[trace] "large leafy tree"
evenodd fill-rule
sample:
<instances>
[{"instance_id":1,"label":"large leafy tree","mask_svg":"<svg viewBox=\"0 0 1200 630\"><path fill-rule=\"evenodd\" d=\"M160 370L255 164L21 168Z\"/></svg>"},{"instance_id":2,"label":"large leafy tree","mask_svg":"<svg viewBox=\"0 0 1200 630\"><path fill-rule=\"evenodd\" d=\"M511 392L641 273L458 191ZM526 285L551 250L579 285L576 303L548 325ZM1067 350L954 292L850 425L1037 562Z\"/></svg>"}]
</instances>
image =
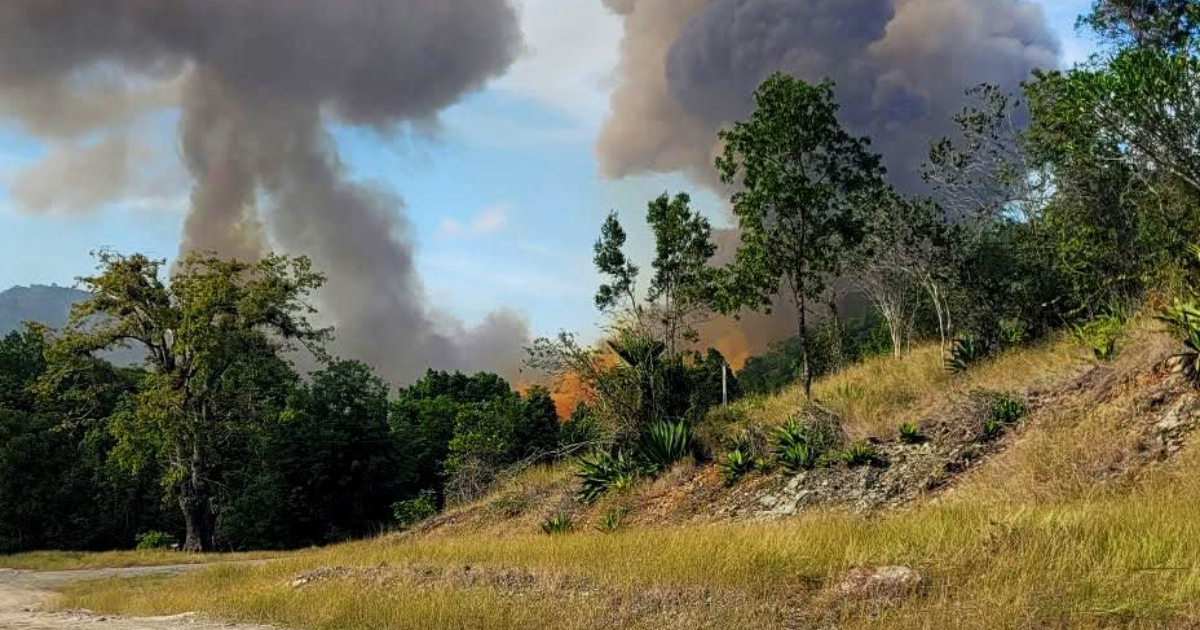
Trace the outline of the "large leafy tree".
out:
<instances>
[{"instance_id":1,"label":"large leafy tree","mask_svg":"<svg viewBox=\"0 0 1200 630\"><path fill-rule=\"evenodd\" d=\"M217 510L213 500L221 472L213 468L223 439L245 418L239 409L229 407L232 390L247 368L246 357L275 356L300 344L321 357L328 331L315 328L307 318L313 311L307 298L324 281L305 258L269 256L256 263L223 260L210 255L193 254L182 260L170 279L163 279L164 263L139 255L125 256L101 251L97 274L79 280L93 296L73 309L69 323L57 343L64 355L84 356L130 343L144 348L151 372L139 394L129 399L112 427L120 440L116 453L135 469L152 460L162 466L164 487L177 499L186 527L185 550L206 551L213 549Z\"/></svg>"},{"instance_id":2,"label":"large leafy tree","mask_svg":"<svg viewBox=\"0 0 1200 630\"><path fill-rule=\"evenodd\" d=\"M769 309L772 296L783 293L797 308L803 380L806 392L810 394L813 375L809 359L808 322L809 303L824 294L828 278L840 272L847 253L862 240L862 225L857 210L864 199L883 186L881 159L870 151L868 140L850 135L839 122L832 83L811 84L778 72L766 80L755 93L756 108L751 117L719 135L726 148L716 163L723 182L740 187L732 199L742 238L731 267L729 286L718 303L724 311L735 312L745 307Z\"/></svg>"}]
</instances>

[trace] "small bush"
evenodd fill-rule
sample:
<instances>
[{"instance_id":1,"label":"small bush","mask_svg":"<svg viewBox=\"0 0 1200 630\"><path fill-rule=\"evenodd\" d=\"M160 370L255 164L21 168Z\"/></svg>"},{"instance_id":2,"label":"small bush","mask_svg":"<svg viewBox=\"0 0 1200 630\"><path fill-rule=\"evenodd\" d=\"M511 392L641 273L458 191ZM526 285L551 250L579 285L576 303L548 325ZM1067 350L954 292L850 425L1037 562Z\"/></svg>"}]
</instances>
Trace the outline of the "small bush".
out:
<instances>
[{"instance_id":1,"label":"small bush","mask_svg":"<svg viewBox=\"0 0 1200 630\"><path fill-rule=\"evenodd\" d=\"M998 394L995 398L990 409L989 416L1004 424L1013 424L1017 422L1025 416L1027 412L1027 407L1025 403L1022 399L1006 394Z\"/></svg>"},{"instance_id":2,"label":"small bush","mask_svg":"<svg viewBox=\"0 0 1200 630\"><path fill-rule=\"evenodd\" d=\"M858 467L868 465L873 465L879 461L879 457L875 449L870 445L864 442L858 441L849 445L846 450L841 453L840 458L849 467Z\"/></svg>"},{"instance_id":3,"label":"small bush","mask_svg":"<svg viewBox=\"0 0 1200 630\"><path fill-rule=\"evenodd\" d=\"M643 435L639 445L639 453L654 471L663 471L690 454L692 446L692 434L690 429L683 421L674 423L663 421L659 421L651 425Z\"/></svg>"},{"instance_id":4,"label":"small bush","mask_svg":"<svg viewBox=\"0 0 1200 630\"><path fill-rule=\"evenodd\" d=\"M1073 331L1075 336L1090 349L1097 360L1108 361L1114 357L1116 352L1116 344L1123 331L1124 324L1120 318L1113 316L1104 316L1086 324L1075 326Z\"/></svg>"},{"instance_id":5,"label":"small bush","mask_svg":"<svg viewBox=\"0 0 1200 630\"><path fill-rule=\"evenodd\" d=\"M836 445L837 439L829 430L818 426L802 423L793 418L783 426L776 429L772 435L775 454L780 463L791 473L812 468L827 460L827 453Z\"/></svg>"},{"instance_id":6,"label":"small bush","mask_svg":"<svg viewBox=\"0 0 1200 630\"><path fill-rule=\"evenodd\" d=\"M437 514L437 496L434 490L424 490L415 498L397 502L392 505L393 515L396 522L402 530L410 529L425 520Z\"/></svg>"},{"instance_id":7,"label":"small bush","mask_svg":"<svg viewBox=\"0 0 1200 630\"><path fill-rule=\"evenodd\" d=\"M541 528L544 533L551 536L565 534L572 530L573 524L572 520L568 514L560 513L549 518L541 524Z\"/></svg>"},{"instance_id":8,"label":"small bush","mask_svg":"<svg viewBox=\"0 0 1200 630\"><path fill-rule=\"evenodd\" d=\"M597 525L596 529L603 533L611 533L617 531L620 527L627 512L625 509L615 509L604 514Z\"/></svg>"},{"instance_id":9,"label":"small bush","mask_svg":"<svg viewBox=\"0 0 1200 630\"><path fill-rule=\"evenodd\" d=\"M947 369L956 374L964 372L973 364L985 357L987 353L985 345L976 338L974 334L965 333L954 340L947 362Z\"/></svg>"},{"instance_id":10,"label":"small bush","mask_svg":"<svg viewBox=\"0 0 1200 630\"><path fill-rule=\"evenodd\" d=\"M777 456L782 466L789 472L794 473L813 468L817 462L817 456L813 455L813 451L807 444L801 443L796 443L788 446L777 452Z\"/></svg>"},{"instance_id":11,"label":"small bush","mask_svg":"<svg viewBox=\"0 0 1200 630\"><path fill-rule=\"evenodd\" d=\"M983 424L983 437L990 441L999 438L1004 432L1008 425L992 417L988 417Z\"/></svg>"},{"instance_id":12,"label":"small bush","mask_svg":"<svg viewBox=\"0 0 1200 630\"><path fill-rule=\"evenodd\" d=\"M732 450L726 454L725 460L721 463L721 471L726 483L731 485L754 467L754 457L745 451L739 450Z\"/></svg>"},{"instance_id":13,"label":"small bush","mask_svg":"<svg viewBox=\"0 0 1200 630\"><path fill-rule=\"evenodd\" d=\"M1022 399L1003 393L994 396L983 424L983 434L986 439L993 440L999 437L1010 426L1018 422L1026 415L1028 410L1025 403Z\"/></svg>"},{"instance_id":14,"label":"small bush","mask_svg":"<svg viewBox=\"0 0 1200 630\"><path fill-rule=\"evenodd\" d=\"M623 451L610 452L606 451L600 451L580 458L577 475L581 482L580 500L586 503L593 502L611 490L622 490L630 488L641 473L641 468Z\"/></svg>"},{"instance_id":15,"label":"small bush","mask_svg":"<svg viewBox=\"0 0 1200 630\"><path fill-rule=\"evenodd\" d=\"M1159 315L1158 319L1169 324L1182 339L1184 348L1172 358L1184 376L1195 385L1200 385L1200 309L1193 303L1178 303Z\"/></svg>"},{"instance_id":16,"label":"small bush","mask_svg":"<svg viewBox=\"0 0 1200 630\"><path fill-rule=\"evenodd\" d=\"M177 544L177 539L171 534L154 530L136 536L136 550L150 550L167 549Z\"/></svg>"},{"instance_id":17,"label":"small bush","mask_svg":"<svg viewBox=\"0 0 1200 630\"><path fill-rule=\"evenodd\" d=\"M919 444L925 441L925 437L921 432L918 426L912 423L903 423L899 429L899 437L901 442L907 444Z\"/></svg>"}]
</instances>

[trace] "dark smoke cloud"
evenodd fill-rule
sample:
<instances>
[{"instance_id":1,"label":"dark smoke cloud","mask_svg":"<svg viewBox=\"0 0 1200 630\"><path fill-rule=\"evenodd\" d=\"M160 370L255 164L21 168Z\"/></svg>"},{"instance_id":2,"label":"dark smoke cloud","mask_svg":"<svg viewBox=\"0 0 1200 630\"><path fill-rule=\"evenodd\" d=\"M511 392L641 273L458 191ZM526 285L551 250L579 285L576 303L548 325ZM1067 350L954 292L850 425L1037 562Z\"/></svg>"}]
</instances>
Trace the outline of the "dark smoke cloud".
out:
<instances>
[{"instance_id":1,"label":"dark smoke cloud","mask_svg":"<svg viewBox=\"0 0 1200 630\"><path fill-rule=\"evenodd\" d=\"M981 82L993 82L1013 89L1036 67L1057 67L1058 44L1045 25L1040 8L1022 0L606 0L609 7L624 18L626 30L622 48L621 83L613 97L612 114L597 146L605 174L617 177L649 171L685 171L701 182L716 185L712 164L718 128L750 114L754 88L772 72L783 71L813 82L829 77L837 82L844 122L857 133L872 136L875 149L883 154L895 183L909 190L920 189L918 172L931 140L951 132L950 117L962 107L964 91Z\"/></svg>"},{"instance_id":2,"label":"dark smoke cloud","mask_svg":"<svg viewBox=\"0 0 1200 630\"><path fill-rule=\"evenodd\" d=\"M21 121L32 134L78 144L98 133L106 139L89 147L112 153L129 146L122 130L132 121L172 104L180 107L179 150L194 184L181 250L210 250L249 259L273 247L309 255L332 277L320 300L338 328L337 354L369 361L392 378L411 378L428 367L511 369L528 334L524 319L509 312L496 313L474 330L432 312L414 268L412 241L401 200L393 193L351 180L342 166L326 127L331 119L389 134L434 121L438 113L512 64L521 45L517 16L507 0L86 0L8 0L0 5L0 113ZM120 192L123 173L104 173L107 186L84 185L82 201L90 203ZM35 167L56 175L64 169L48 164ZM74 177L62 172L61 187L72 187Z\"/></svg>"},{"instance_id":3,"label":"dark smoke cloud","mask_svg":"<svg viewBox=\"0 0 1200 630\"><path fill-rule=\"evenodd\" d=\"M753 90L771 73L780 70L813 82L828 78L837 81L842 120L854 133L871 136L874 149L884 156L892 182L908 192L924 192L919 175L930 141L952 132L951 116L963 108L965 90L986 81L1014 89L1034 68L1058 66L1058 44L1048 30L1039 7L1024 0L605 0L606 5L623 20L625 30L618 84L612 98L611 113L596 145L603 174L615 178L650 172L681 172L724 195L729 191L718 181L713 162L718 151L717 130L751 114ZM771 341L796 335L796 310L779 302L773 316L745 314L741 322L718 318L701 329L706 342L737 358L764 351ZM736 232L722 234L725 255L735 247ZM841 297L843 312L851 306Z\"/></svg>"}]
</instances>

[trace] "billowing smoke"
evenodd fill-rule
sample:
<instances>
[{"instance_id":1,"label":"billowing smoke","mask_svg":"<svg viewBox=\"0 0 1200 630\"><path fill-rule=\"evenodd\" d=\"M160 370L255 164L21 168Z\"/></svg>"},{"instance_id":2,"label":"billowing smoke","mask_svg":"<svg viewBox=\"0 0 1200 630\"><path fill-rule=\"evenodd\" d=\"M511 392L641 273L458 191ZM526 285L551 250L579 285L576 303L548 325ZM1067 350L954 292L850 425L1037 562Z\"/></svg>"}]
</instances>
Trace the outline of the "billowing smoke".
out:
<instances>
[{"instance_id":1,"label":"billowing smoke","mask_svg":"<svg viewBox=\"0 0 1200 630\"><path fill-rule=\"evenodd\" d=\"M843 121L857 134L869 135L888 166L894 183L906 189L920 189L919 167L927 155L929 141L951 132L951 116L963 107L965 90L984 81L1014 88L1035 68L1057 67L1058 45L1046 26L1040 7L1023 0L604 0L625 23L621 81L613 97L612 111L597 148L606 175L617 177L646 172L687 172L697 181L715 185L716 131L722 126L750 115L753 91L770 73L781 70L811 82L829 78L837 82Z\"/></svg>"},{"instance_id":2,"label":"billowing smoke","mask_svg":"<svg viewBox=\"0 0 1200 630\"><path fill-rule=\"evenodd\" d=\"M985 81L1014 89L1035 69L1058 66L1058 45L1045 24L1040 7L1024 0L603 0L623 21L625 29L618 84L611 101L611 113L596 146L603 174L615 178L646 173L684 172L694 181L727 195L712 164L719 149L716 132L727 124L750 116L754 89L770 74L779 70L812 82L829 78L836 81L842 121L855 133L871 137L873 149L883 155L893 184L911 193L925 192L919 173L931 141L953 132L952 116L964 107L966 90ZM762 352L771 341L796 335L795 310L781 301L773 316L746 314L741 323L719 318L701 328L705 342L720 349L735 365L751 353ZM735 243L727 241L721 247L728 255ZM727 233L722 238L736 242L736 233Z\"/></svg>"},{"instance_id":3,"label":"billowing smoke","mask_svg":"<svg viewBox=\"0 0 1200 630\"><path fill-rule=\"evenodd\" d=\"M411 378L427 367L514 370L528 334L523 317L500 311L472 330L430 309L414 266L412 238L401 198L389 190L350 179L339 159L328 129L333 121L391 134L434 121L439 112L508 68L521 47L517 15L507 0L92 0L8 0L0 5L0 115L15 119L55 148L14 193L30 211L65 211L98 205L142 186L159 161L148 159L132 128L136 122L168 107L179 107L178 150L194 185L180 250L208 250L248 259L273 249L308 255L331 277L319 300L338 330L334 353L372 363L391 379Z\"/></svg>"}]
</instances>

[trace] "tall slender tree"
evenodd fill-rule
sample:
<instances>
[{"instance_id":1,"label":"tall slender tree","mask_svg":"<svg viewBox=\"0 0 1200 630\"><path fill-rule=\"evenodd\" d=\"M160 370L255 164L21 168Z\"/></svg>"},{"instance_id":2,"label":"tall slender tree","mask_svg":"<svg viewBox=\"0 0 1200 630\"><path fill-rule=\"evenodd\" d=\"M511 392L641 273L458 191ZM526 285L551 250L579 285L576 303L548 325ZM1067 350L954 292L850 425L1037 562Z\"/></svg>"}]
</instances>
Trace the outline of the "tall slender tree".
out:
<instances>
[{"instance_id":1,"label":"tall slender tree","mask_svg":"<svg viewBox=\"0 0 1200 630\"><path fill-rule=\"evenodd\" d=\"M824 293L828 278L840 271L847 255L863 238L863 225L858 211L863 200L883 186L881 158L870 151L867 139L852 136L840 124L831 81L814 85L778 72L766 80L755 94L756 109L748 120L739 122L719 136L726 148L716 163L723 183L739 186L732 200L742 239L717 305L730 314L743 308L770 309L770 297L782 293L795 304L801 349L802 374L806 394L811 394L812 377L808 336L808 305Z\"/></svg>"}]
</instances>

